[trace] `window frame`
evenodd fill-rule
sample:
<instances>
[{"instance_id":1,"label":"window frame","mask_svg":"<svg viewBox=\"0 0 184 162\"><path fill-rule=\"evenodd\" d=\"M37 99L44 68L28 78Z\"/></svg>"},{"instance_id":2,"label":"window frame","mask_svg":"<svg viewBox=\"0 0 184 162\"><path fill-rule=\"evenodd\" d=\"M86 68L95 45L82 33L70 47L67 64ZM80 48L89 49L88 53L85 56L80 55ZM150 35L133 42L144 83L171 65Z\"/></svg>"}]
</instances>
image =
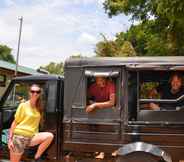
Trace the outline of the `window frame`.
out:
<instances>
[{"instance_id":1,"label":"window frame","mask_svg":"<svg viewBox=\"0 0 184 162\"><path fill-rule=\"evenodd\" d=\"M137 84L136 88L137 87L136 91L137 95L136 116L136 120L134 121L128 120L130 124L131 123L136 123L153 124L183 124L184 122L184 118L183 120L181 116L184 115L184 111L172 110L141 110L140 107L140 102L145 101L145 102L152 101L162 102L166 101L171 102L175 102L174 100L166 99L141 99L140 96L140 87L141 83L140 78L141 73L144 73L144 71L148 71L152 72L153 71L156 73L160 71L160 70L153 70L155 69L149 70L151 69L147 70L143 69L145 70L137 70L136 72ZM173 71L162 70L165 73L172 73ZM184 97L184 93L183 95L178 98L182 98ZM152 119L151 117L152 115ZM175 116L175 120L174 118Z\"/></svg>"},{"instance_id":2,"label":"window frame","mask_svg":"<svg viewBox=\"0 0 184 162\"><path fill-rule=\"evenodd\" d=\"M120 85L122 84L120 84L122 79L121 78L121 74L120 69L114 68L115 70L110 69L112 68L89 68L91 69L87 68L89 69L85 69L85 85L86 101L85 106L87 106L87 97L88 83L88 79L93 77L102 76L106 78L109 78L113 80L115 85L115 93L116 91L115 95L116 103L114 107L115 109L119 109L120 107L120 87L121 89Z\"/></svg>"}]
</instances>

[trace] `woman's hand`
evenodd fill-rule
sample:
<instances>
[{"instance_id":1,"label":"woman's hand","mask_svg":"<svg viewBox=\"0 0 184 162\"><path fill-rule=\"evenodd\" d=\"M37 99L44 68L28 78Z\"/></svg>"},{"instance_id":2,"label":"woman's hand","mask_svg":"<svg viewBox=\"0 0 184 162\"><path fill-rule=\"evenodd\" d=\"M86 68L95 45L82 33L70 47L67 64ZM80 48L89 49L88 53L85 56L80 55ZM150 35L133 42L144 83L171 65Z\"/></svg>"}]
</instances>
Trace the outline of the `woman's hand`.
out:
<instances>
[{"instance_id":1,"label":"woman's hand","mask_svg":"<svg viewBox=\"0 0 184 162\"><path fill-rule=\"evenodd\" d=\"M15 149L14 148L13 140L11 139L9 139L8 142L8 148L11 150Z\"/></svg>"},{"instance_id":2,"label":"woman's hand","mask_svg":"<svg viewBox=\"0 0 184 162\"><path fill-rule=\"evenodd\" d=\"M9 128L9 133L8 146L9 149L14 149L13 138L13 131L17 125L15 121L16 120L14 120L11 125L10 130Z\"/></svg>"}]
</instances>

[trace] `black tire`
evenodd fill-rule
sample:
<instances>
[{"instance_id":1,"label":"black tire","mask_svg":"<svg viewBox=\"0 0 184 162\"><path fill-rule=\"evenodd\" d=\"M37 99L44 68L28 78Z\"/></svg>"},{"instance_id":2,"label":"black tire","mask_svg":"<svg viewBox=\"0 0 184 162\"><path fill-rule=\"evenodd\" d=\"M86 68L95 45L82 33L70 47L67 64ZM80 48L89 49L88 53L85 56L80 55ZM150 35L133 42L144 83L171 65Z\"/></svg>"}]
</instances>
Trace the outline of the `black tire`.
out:
<instances>
[{"instance_id":1,"label":"black tire","mask_svg":"<svg viewBox=\"0 0 184 162\"><path fill-rule=\"evenodd\" d=\"M160 162L161 159L160 158L153 155L149 153L141 152L135 152L133 153L128 154L125 156L118 156L116 162Z\"/></svg>"}]
</instances>

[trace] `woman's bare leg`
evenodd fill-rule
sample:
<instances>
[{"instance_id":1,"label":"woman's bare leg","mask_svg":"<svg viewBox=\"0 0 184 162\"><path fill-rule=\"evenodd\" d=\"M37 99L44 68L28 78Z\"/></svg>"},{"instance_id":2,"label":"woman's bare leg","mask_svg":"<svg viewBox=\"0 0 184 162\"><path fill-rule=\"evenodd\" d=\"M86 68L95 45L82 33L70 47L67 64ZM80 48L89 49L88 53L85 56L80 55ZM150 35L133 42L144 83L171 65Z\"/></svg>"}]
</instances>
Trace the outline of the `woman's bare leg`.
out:
<instances>
[{"instance_id":1,"label":"woman's bare leg","mask_svg":"<svg viewBox=\"0 0 184 162\"><path fill-rule=\"evenodd\" d=\"M32 138L32 139L30 143L30 146L40 145L38 147L38 149L35 155L35 159L38 159L42 154L48 147L51 143L53 139L53 137L54 137L52 133L48 132L41 132L37 134Z\"/></svg>"},{"instance_id":2,"label":"woman's bare leg","mask_svg":"<svg viewBox=\"0 0 184 162\"><path fill-rule=\"evenodd\" d=\"M13 162L20 162L22 155L22 153L14 153L14 152L10 150L10 161Z\"/></svg>"}]
</instances>

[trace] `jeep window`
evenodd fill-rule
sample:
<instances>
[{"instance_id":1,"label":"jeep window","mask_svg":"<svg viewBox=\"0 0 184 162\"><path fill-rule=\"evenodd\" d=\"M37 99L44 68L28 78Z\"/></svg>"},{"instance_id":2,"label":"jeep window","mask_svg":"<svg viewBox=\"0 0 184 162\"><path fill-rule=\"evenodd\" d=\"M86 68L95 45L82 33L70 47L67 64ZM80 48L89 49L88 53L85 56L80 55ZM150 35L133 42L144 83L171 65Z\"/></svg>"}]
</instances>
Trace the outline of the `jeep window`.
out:
<instances>
[{"instance_id":1,"label":"jeep window","mask_svg":"<svg viewBox=\"0 0 184 162\"><path fill-rule=\"evenodd\" d=\"M96 102L103 102L110 101L110 100L109 96L101 96L99 95L100 93L96 91L95 87L103 85L101 84L107 84L104 86L108 86L113 95L114 92L115 94L115 100L112 100L115 102L113 106L111 107L115 107L116 101L117 100L116 93L117 87L116 89L117 81L117 77L119 73L116 71L105 72L101 72L89 71L89 70L85 72L85 73L87 77L87 86L86 91L87 89L86 96L86 105L89 105ZM103 95L105 93L104 91ZM97 80L98 78L98 82Z\"/></svg>"},{"instance_id":2,"label":"jeep window","mask_svg":"<svg viewBox=\"0 0 184 162\"><path fill-rule=\"evenodd\" d=\"M71 115L73 119L78 121L80 120L90 122L88 121L99 122L110 121L114 120L119 121L120 119L120 94L121 84L120 73L120 69L116 68L103 68L94 67L90 68L86 68L83 73L82 73L76 77L75 84L74 83L72 84L76 87L72 89L74 93L73 94L73 98L71 98L72 102L72 106ZM90 100L93 100L94 103L96 101L92 99L94 98L88 98L88 90L90 86L94 83L95 83L95 77L97 77L98 76L102 76L108 80L110 82L114 83L115 85L115 105L98 110L97 108L90 112L86 112L86 108L89 104ZM71 87L66 87L69 88Z\"/></svg>"},{"instance_id":3,"label":"jeep window","mask_svg":"<svg viewBox=\"0 0 184 162\"><path fill-rule=\"evenodd\" d=\"M146 75L140 73L140 82L139 80L140 85L139 85L140 109L160 110L168 110L166 111L173 110L178 110L183 108L184 101L183 80L183 75L180 73L172 72L168 73L160 72L152 72L152 77L150 77L151 73L150 71L150 74ZM155 108L154 105L158 105ZM157 78L158 79L154 79L153 77Z\"/></svg>"},{"instance_id":4,"label":"jeep window","mask_svg":"<svg viewBox=\"0 0 184 162\"><path fill-rule=\"evenodd\" d=\"M110 100L109 95L108 98L104 99L102 96L101 98L98 91L95 92L94 89L95 86L96 88L96 77L91 77L87 78L87 105L89 105L96 102L105 102ZM103 77L103 79L106 83L106 84L110 85L109 84L111 85L110 90L111 88L112 93L116 94L116 89L115 85L116 81L115 79L108 77L107 78ZM114 87L114 88L112 87L113 85ZM116 104L112 105L115 106L115 105ZM112 90L113 89L115 90ZM99 98L96 98L97 97Z\"/></svg>"},{"instance_id":5,"label":"jeep window","mask_svg":"<svg viewBox=\"0 0 184 162\"><path fill-rule=\"evenodd\" d=\"M143 121L160 122L181 122L183 121L184 99L183 82L182 82L184 74L180 72L166 71L163 70L157 71L146 70L148 71L141 71L137 72L137 120ZM175 74L179 75L181 77L181 81L178 77L175 78L176 82L172 84L180 84L181 87L178 88L177 93L171 91L178 85L171 85L171 79ZM172 86L176 86L172 88L171 89Z\"/></svg>"},{"instance_id":6,"label":"jeep window","mask_svg":"<svg viewBox=\"0 0 184 162\"><path fill-rule=\"evenodd\" d=\"M28 99L28 85L19 83L16 83L10 92L4 104L4 106L12 107L15 106L19 106L17 105L21 102L23 102Z\"/></svg>"}]
</instances>

